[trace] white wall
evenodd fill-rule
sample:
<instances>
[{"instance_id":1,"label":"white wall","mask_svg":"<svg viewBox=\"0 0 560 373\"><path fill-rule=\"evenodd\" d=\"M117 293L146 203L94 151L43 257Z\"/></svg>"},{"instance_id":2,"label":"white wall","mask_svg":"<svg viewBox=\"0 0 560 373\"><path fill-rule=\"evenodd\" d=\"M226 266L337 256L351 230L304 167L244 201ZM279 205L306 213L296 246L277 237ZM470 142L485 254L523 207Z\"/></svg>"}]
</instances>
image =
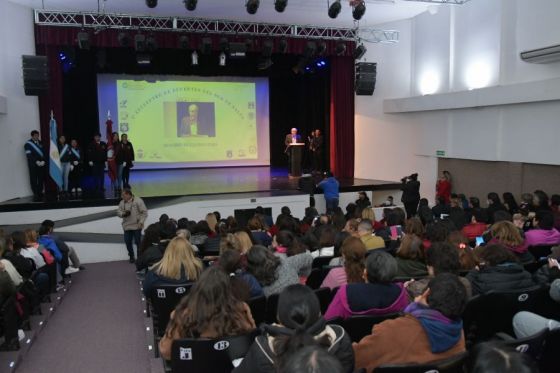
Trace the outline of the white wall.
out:
<instances>
[{"instance_id":1,"label":"white wall","mask_svg":"<svg viewBox=\"0 0 560 373\"><path fill-rule=\"evenodd\" d=\"M556 18L560 11L560 0L473 0L462 6L440 6L437 14L423 13L410 20L378 26L382 28L398 29L401 33L401 42L396 45L368 45L367 61L378 63L377 86L373 97L356 96L356 158L355 175L360 178L397 179L414 171L419 172L422 185L421 194L433 201L437 171L436 150L444 150L446 157L495 161L508 161L553 164L559 163L555 144L560 133L557 123L560 113L560 106L558 101L493 106L481 108L475 106L456 110L447 109L406 113L386 114L381 106L384 100L423 95L426 81L431 82L433 93L443 94L471 89L473 84L483 87L503 85L512 90L521 90L519 83L556 79L560 76L560 63L542 65L525 63L518 58L521 51L560 43L560 24Z\"/></svg>"},{"instance_id":2,"label":"white wall","mask_svg":"<svg viewBox=\"0 0 560 373\"><path fill-rule=\"evenodd\" d=\"M21 54L35 55L35 49L32 9L4 0L0 0L0 95L7 97L7 114L0 114L0 169L2 173L0 184L0 201L22 196L27 196L32 194L29 184L29 180L23 144L29 137L31 130L39 128L38 107L38 101L36 97L28 97L24 96L21 62Z\"/></svg>"}]
</instances>

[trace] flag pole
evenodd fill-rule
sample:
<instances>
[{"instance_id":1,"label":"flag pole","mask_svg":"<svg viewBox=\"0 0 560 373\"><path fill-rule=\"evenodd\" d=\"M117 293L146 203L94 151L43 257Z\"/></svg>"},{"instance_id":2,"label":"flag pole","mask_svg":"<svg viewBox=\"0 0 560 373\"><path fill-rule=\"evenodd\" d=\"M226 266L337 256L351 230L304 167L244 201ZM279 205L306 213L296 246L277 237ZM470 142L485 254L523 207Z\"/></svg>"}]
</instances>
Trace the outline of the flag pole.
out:
<instances>
[{"instance_id":1,"label":"flag pole","mask_svg":"<svg viewBox=\"0 0 560 373\"><path fill-rule=\"evenodd\" d=\"M54 117L53 111L52 109L50 114L51 120L55 118Z\"/></svg>"},{"instance_id":2,"label":"flag pole","mask_svg":"<svg viewBox=\"0 0 560 373\"><path fill-rule=\"evenodd\" d=\"M111 118L110 110L108 110L107 115L108 120L112 119Z\"/></svg>"}]
</instances>

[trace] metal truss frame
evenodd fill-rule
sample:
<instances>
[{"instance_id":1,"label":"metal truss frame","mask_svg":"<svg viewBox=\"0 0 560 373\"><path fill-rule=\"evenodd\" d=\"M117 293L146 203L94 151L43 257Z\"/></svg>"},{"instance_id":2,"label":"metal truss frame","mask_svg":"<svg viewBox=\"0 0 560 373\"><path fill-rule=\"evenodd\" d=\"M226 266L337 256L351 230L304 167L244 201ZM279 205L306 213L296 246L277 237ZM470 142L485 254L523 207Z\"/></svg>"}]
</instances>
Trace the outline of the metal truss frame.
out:
<instances>
[{"instance_id":1,"label":"metal truss frame","mask_svg":"<svg viewBox=\"0 0 560 373\"><path fill-rule=\"evenodd\" d=\"M461 5L462 5L470 1L471 0L403 0L405 1L422 2L427 3L442 4Z\"/></svg>"}]
</instances>

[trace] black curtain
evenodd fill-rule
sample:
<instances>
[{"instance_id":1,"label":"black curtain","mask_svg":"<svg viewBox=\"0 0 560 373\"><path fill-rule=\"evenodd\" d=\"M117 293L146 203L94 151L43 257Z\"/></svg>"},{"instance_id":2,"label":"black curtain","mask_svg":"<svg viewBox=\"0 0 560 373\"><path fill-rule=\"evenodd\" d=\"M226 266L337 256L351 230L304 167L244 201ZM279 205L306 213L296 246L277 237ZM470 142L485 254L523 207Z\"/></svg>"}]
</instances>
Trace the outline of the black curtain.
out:
<instances>
[{"instance_id":1,"label":"black curtain","mask_svg":"<svg viewBox=\"0 0 560 373\"><path fill-rule=\"evenodd\" d=\"M63 130L66 135L77 139L83 147L90 142L94 133L99 130L99 123L106 120L106 113L98 113L96 77L98 73L221 76L256 76L269 78L270 98L270 149L272 166L287 167L287 161L284 151L284 137L289 132L291 127L297 127L304 139L312 129L321 129L325 137L325 148L328 149L328 136L330 117L330 64L328 58L323 58L327 66L312 69L304 74L296 74L291 70L298 62L300 56L293 54L273 54L272 59L274 63L268 70L259 70L257 67L260 57L259 53L249 53L246 58L236 60L228 59L226 66L218 66L218 52L207 55L199 54L199 66L191 66L190 51L175 49L160 49L152 54L152 64L148 67L140 67L136 62L136 54L131 48L93 48L89 50L66 49L66 53L74 60L73 67L63 73ZM328 151L325 152L324 164L328 164Z\"/></svg>"}]
</instances>

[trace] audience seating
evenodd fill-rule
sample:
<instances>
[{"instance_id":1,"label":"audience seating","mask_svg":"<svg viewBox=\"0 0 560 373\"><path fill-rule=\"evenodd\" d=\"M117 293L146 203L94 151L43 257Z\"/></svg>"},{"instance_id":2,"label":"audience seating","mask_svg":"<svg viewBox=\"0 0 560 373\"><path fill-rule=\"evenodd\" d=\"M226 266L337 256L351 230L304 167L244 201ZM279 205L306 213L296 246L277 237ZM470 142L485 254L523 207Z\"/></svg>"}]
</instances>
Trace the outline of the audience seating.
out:
<instances>
[{"instance_id":1,"label":"audience seating","mask_svg":"<svg viewBox=\"0 0 560 373\"><path fill-rule=\"evenodd\" d=\"M267 299L266 303L266 307L265 322L269 324L277 322L277 310L279 294L271 294Z\"/></svg>"},{"instance_id":2,"label":"audience seating","mask_svg":"<svg viewBox=\"0 0 560 373\"><path fill-rule=\"evenodd\" d=\"M324 315L326 311L333 298L332 291L328 288L322 288L314 290L314 292L319 300L322 315L323 313Z\"/></svg>"},{"instance_id":3,"label":"audience seating","mask_svg":"<svg viewBox=\"0 0 560 373\"><path fill-rule=\"evenodd\" d=\"M551 250L552 246L550 245L540 245L536 246L530 246L528 249L529 251L534 257L537 261L541 258L549 256L551 254Z\"/></svg>"},{"instance_id":4,"label":"audience seating","mask_svg":"<svg viewBox=\"0 0 560 373\"><path fill-rule=\"evenodd\" d=\"M221 236L217 235L213 237L209 237L205 242L199 249L200 250L202 255L205 256L219 256L220 250L220 244Z\"/></svg>"},{"instance_id":5,"label":"audience seating","mask_svg":"<svg viewBox=\"0 0 560 373\"><path fill-rule=\"evenodd\" d=\"M234 367L233 361L245 357L255 338L258 334L257 330L248 334L211 340L203 339L182 339L173 341L171 355L171 371L174 373L181 373L185 372L196 373L204 373L208 372L217 373L230 373Z\"/></svg>"},{"instance_id":6,"label":"audience seating","mask_svg":"<svg viewBox=\"0 0 560 373\"><path fill-rule=\"evenodd\" d=\"M436 373L434 372L443 373L464 373L464 366L469 353L466 352L450 358L429 363L423 364L397 364L385 365L378 367L373 370L373 373Z\"/></svg>"},{"instance_id":7,"label":"audience seating","mask_svg":"<svg viewBox=\"0 0 560 373\"><path fill-rule=\"evenodd\" d=\"M529 355L538 362L543 351L546 338L548 334L548 329L544 329L541 331L531 336L524 338L516 339L506 334L502 333L498 333L497 337L503 340L500 343L506 346L511 347L518 351Z\"/></svg>"},{"instance_id":8,"label":"audience seating","mask_svg":"<svg viewBox=\"0 0 560 373\"><path fill-rule=\"evenodd\" d=\"M16 299L15 294L11 296L6 298L0 298L0 337L3 337L5 341L9 342L18 341L18 318L16 306ZM14 343L10 348L19 348L18 343Z\"/></svg>"},{"instance_id":9,"label":"audience seating","mask_svg":"<svg viewBox=\"0 0 560 373\"><path fill-rule=\"evenodd\" d=\"M263 295L264 296L255 297L251 298L248 302L249 307L250 307L253 318L257 326L262 323L266 321L266 314L267 298Z\"/></svg>"},{"instance_id":10,"label":"audience seating","mask_svg":"<svg viewBox=\"0 0 560 373\"><path fill-rule=\"evenodd\" d=\"M556 329L548 332L546 337L542 354L539 363L540 373L557 373L559 365L558 358L558 353L560 350L560 329Z\"/></svg>"},{"instance_id":11,"label":"audience seating","mask_svg":"<svg viewBox=\"0 0 560 373\"><path fill-rule=\"evenodd\" d=\"M523 265L525 269L526 270L531 273L533 273L537 271L539 269L545 264L548 262L544 260L538 260L538 257L537 260L529 263L524 263Z\"/></svg>"},{"instance_id":12,"label":"audience seating","mask_svg":"<svg viewBox=\"0 0 560 373\"><path fill-rule=\"evenodd\" d=\"M308 286L312 289L319 289L325 278L330 270L330 268L313 268L309 276L307 277L306 284Z\"/></svg>"},{"instance_id":13,"label":"audience seating","mask_svg":"<svg viewBox=\"0 0 560 373\"><path fill-rule=\"evenodd\" d=\"M312 264L312 268L316 268L320 269L326 266L329 266L330 261L335 257L332 256L326 256L322 257L318 257L314 258Z\"/></svg>"},{"instance_id":14,"label":"audience seating","mask_svg":"<svg viewBox=\"0 0 560 373\"><path fill-rule=\"evenodd\" d=\"M379 316L361 315L352 316L345 319L338 318L329 321L329 324L336 324L343 327L353 342L359 342L364 337L371 334L373 326L386 320L393 319L401 316L400 312L384 315Z\"/></svg>"},{"instance_id":15,"label":"audience seating","mask_svg":"<svg viewBox=\"0 0 560 373\"><path fill-rule=\"evenodd\" d=\"M542 303L544 297L549 297L548 292L550 288L539 285L526 289L508 292L496 292L492 291L488 293L476 296L469 300L464 311L463 316L464 329L468 347L475 343L487 340L493 337L497 332L504 332L513 336L512 323L513 316L520 311L528 311L535 312L538 305Z\"/></svg>"}]
</instances>

